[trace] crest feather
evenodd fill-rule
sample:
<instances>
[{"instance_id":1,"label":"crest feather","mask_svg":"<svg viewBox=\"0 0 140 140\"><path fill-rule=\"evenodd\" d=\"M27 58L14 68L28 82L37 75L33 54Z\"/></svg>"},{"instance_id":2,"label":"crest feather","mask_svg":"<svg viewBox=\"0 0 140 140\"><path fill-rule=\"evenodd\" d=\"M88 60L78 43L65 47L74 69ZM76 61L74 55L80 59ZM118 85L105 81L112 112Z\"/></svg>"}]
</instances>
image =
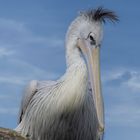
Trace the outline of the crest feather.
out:
<instances>
[{"instance_id":1,"label":"crest feather","mask_svg":"<svg viewBox=\"0 0 140 140\"><path fill-rule=\"evenodd\" d=\"M114 13L116 12L110 11L112 10L104 9L103 7L99 7L96 9L92 9L81 13L80 15L85 17L89 19L91 21L97 21L105 23L107 19L108 20L112 22L114 22L119 21L118 16Z\"/></svg>"}]
</instances>

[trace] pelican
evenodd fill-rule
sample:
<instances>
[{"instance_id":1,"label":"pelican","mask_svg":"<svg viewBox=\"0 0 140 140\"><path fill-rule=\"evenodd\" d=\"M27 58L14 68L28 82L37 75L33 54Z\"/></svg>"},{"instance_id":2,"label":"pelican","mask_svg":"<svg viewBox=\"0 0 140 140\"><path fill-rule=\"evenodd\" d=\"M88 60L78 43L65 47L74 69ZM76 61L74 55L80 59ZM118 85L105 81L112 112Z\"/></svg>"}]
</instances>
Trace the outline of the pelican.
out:
<instances>
[{"instance_id":1,"label":"pelican","mask_svg":"<svg viewBox=\"0 0 140 140\"><path fill-rule=\"evenodd\" d=\"M86 11L81 12L75 20L71 24L68 29L66 37L65 45L66 51L66 58L67 68L65 74L56 81L39 81L35 80L31 81L27 87L22 99L19 117L19 124L15 130L32 140L99 140L103 139L104 129L104 111L103 98L101 92L101 88L99 56L101 43L103 34L103 23L109 20L109 21L114 22L118 20L117 15L113 11L99 7L100 8L93 9Z\"/></svg>"}]
</instances>

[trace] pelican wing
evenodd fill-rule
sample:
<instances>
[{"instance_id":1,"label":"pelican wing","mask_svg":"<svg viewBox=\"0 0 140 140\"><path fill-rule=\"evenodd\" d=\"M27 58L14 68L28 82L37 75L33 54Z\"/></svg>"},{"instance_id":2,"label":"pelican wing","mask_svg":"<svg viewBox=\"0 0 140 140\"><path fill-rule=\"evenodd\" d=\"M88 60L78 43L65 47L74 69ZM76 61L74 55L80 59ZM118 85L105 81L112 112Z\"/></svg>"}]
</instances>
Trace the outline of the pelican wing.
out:
<instances>
[{"instance_id":1,"label":"pelican wing","mask_svg":"<svg viewBox=\"0 0 140 140\"><path fill-rule=\"evenodd\" d=\"M30 82L27 86L24 93L22 98L21 105L19 113L19 119L18 123L20 123L21 122L25 112L27 108L29 103L30 103L30 101L37 91L37 82L38 81L34 80Z\"/></svg>"},{"instance_id":2,"label":"pelican wing","mask_svg":"<svg viewBox=\"0 0 140 140\"><path fill-rule=\"evenodd\" d=\"M45 87L46 91L47 94L47 92L50 88L50 87L56 83L55 81L42 81L32 80L27 86L25 89L25 91L23 95L20 108L19 115L18 123L19 123L21 122L24 115L28 106L29 106L30 102L35 95L36 94L38 94L38 90L40 90L40 89Z\"/></svg>"}]
</instances>

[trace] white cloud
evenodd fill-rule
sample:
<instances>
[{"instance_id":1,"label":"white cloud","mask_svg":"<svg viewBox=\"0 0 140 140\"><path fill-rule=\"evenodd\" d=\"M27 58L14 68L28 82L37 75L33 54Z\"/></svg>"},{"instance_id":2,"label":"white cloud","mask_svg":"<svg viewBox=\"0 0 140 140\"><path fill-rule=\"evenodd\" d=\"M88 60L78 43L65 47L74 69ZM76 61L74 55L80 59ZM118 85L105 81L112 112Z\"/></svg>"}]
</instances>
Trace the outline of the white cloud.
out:
<instances>
[{"instance_id":1,"label":"white cloud","mask_svg":"<svg viewBox=\"0 0 140 140\"><path fill-rule=\"evenodd\" d=\"M15 51L2 47L0 47L0 57L5 56L10 56L14 54L15 52Z\"/></svg>"},{"instance_id":2,"label":"white cloud","mask_svg":"<svg viewBox=\"0 0 140 140\"><path fill-rule=\"evenodd\" d=\"M27 79L31 79L35 77L44 77L42 76L47 77L52 79L56 77L58 75L55 73L47 72L27 62L20 60L13 55L17 53L22 53L20 51L22 47L22 50L30 46L32 47L32 43L34 44L39 43L38 45L39 47L43 45L40 44L46 44L48 48L48 46L53 47L57 45L59 46L63 44L62 43L61 39L57 38L53 39L51 38L47 38L44 36L39 36L31 32L24 23L9 19L6 19L0 18L0 33L1 31L0 38L0 57L6 56L8 59L10 55L10 62L8 62L4 59L0 59L3 61L1 61L4 65L5 66L5 70L3 66L2 70L3 68L3 72L0 70L1 73L0 78L0 82L4 82L18 84L23 84ZM12 74L3 75L3 73L6 70L7 72L9 68L9 72L11 72L13 68L17 74L20 73L20 75ZM14 58L14 60L13 60L11 56L15 57ZM23 75L26 73L26 76Z\"/></svg>"},{"instance_id":3,"label":"white cloud","mask_svg":"<svg viewBox=\"0 0 140 140\"><path fill-rule=\"evenodd\" d=\"M14 84L16 84L20 85L24 84L25 78L23 77L10 76L4 77L6 76L2 77L1 75L0 79L0 83Z\"/></svg>"},{"instance_id":4,"label":"white cloud","mask_svg":"<svg viewBox=\"0 0 140 140\"><path fill-rule=\"evenodd\" d=\"M104 72L103 79L103 90L105 98L105 109L106 115L105 113L107 125L115 126L136 127L140 127L138 122L140 122L140 103L138 99L139 99L140 95L139 96L140 86L140 73L139 69L127 68L117 68L110 70Z\"/></svg>"},{"instance_id":5,"label":"white cloud","mask_svg":"<svg viewBox=\"0 0 140 140\"><path fill-rule=\"evenodd\" d=\"M127 71L129 70L125 68L114 68L116 69L112 69L104 71L103 70L102 76L102 80L103 82L107 82L113 80L120 79L123 74Z\"/></svg>"},{"instance_id":6,"label":"white cloud","mask_svg":"<svg viewBox=\"0 0 140 140\"><path fill-rule=\"evenodd\" d=\"M112 81L112 85L114 81L118 81L119 86L118 84L117 86L125 87L123 88L129 88L131 90L135 91L139 91L140 89L140 70L137 69L137 70L130 68L118 68L120 69L110 70L107 72L105 72L102 78L102 82L105 84L110 82L111 83Z\"/></svg>"},{"instance_id":7,"label":"white cloud","mask_svg":"<svg viewBox=\"0 0 140 140\"><path fill-rule=\"evenodd\" d=\"M26 83L31 80L38 79L38 80L41 79L45 80L54 79L58 77L58 74L56 73L49 72L41 69L26 62L19 60L13 59L9 61L8 61L6 65L10 66L9 67L5 66L10 70L6 73L8 74L2 74L5 73L3 69L1 72L0 77L0 83L4 83L15 84L22 85Z\"/></svg>"},{"instance_id":8,"label":"white cloud","mask_svg":"<svg viewBox=\"0 0 140 140\"><path fill-rule=\"evenodd\" d=\"M139 121L140 123L140 112L139 105L126 103L122 103L124 104L119 104L111 107L111 108L106 111L106 120L108 124L120 126L135 127L139 127L140 129Z\"/></svg>"},{"instance_id":9,"label":"white cloud","mask_svg":"<svg viewBox=\"0 0 140 140\"><path fill-rule=\"evenodd\" d=\"M0 114L3 115L17 115L19 109L17 108L4 108L0 107Z\"/></svg>"},{"instance_id":10,"label":"white cloud","mask_svg":"<svg viewBox=\"0 0 140 140\"><path fill-rule=\"evenodd\" d=\"M64 44L61 38L55 37L43 36L39 36L32 32L27 26L27 24L22 22L16 21L12 19L8 19L0 18L0 33L1 31L0 38L0 47L7 46L12 48L16 46L17 47L28 47L29 44L31 47L31 43L37 44L36 43L40 44L39 46L40 48L41 44L44 44L49 47L49 46L51 47L62 46Z\"/></svg>"},{"instance_id":11,"label":"white cloud","mask_svg":"<svg viewBox=\"0 0 140 140\"><path fill-rule=\"evenodd\" d=\"M140 91L140 71L131 71L131 78L127 81L123 83L124 86L128 86L131 90L136 91Z\"/></svg>"},{"instance_id":12,"label":"white cloud","mask_svg":"<svg viewBox=\"0 0 140 140\"><path fill-rule=\"evenodd\" d=\"M28 32L25 28L25 23L21 22L11 19L4 18L0 18L0 30L4 32L5 31L7 31L5 34L2 35L7 35L7 33L8 31L20 32L24 33L23 32L25 33ZM13 32L10 33L12 34Z\"/></svg>"},{"instance_id":13,"label":"white cloud","mask_svg":"<svg viewBox=\"0 0 140 140\"><path fill-rule=\"evenodd\" d=\"M11 96L10 95L6 95L0 94L0 100L6 100L11 99ZM13 97L13 96L12 95L12 97Z\"/></svg>"}]
</instances>

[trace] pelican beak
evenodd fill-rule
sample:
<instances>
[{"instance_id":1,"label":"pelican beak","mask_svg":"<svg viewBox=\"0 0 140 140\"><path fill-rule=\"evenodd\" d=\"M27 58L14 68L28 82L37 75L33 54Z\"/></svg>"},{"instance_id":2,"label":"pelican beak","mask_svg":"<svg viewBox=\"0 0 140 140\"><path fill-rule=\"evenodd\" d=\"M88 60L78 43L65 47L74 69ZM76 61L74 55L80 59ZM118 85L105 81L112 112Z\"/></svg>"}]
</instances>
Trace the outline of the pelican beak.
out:
<instances>
[{"instance_id":1,"label":"pelican beak","mask_svg":"<svg viewBox=\"0 0 140 140\"><path fill-rule=\"evenodd\" d=\"M101 87L100 72L100 47L98 46L91 45L89 41L86 39L80 39L82 38L78 39L78 47L80 48L86 59L88 68L89 76L92 90L93 98L96 110L97 119L98 119L99 128L99 132L102 133L103 133L104 129L104 114L103 99L101 91Z\"/></svg>"}]
</instances>

